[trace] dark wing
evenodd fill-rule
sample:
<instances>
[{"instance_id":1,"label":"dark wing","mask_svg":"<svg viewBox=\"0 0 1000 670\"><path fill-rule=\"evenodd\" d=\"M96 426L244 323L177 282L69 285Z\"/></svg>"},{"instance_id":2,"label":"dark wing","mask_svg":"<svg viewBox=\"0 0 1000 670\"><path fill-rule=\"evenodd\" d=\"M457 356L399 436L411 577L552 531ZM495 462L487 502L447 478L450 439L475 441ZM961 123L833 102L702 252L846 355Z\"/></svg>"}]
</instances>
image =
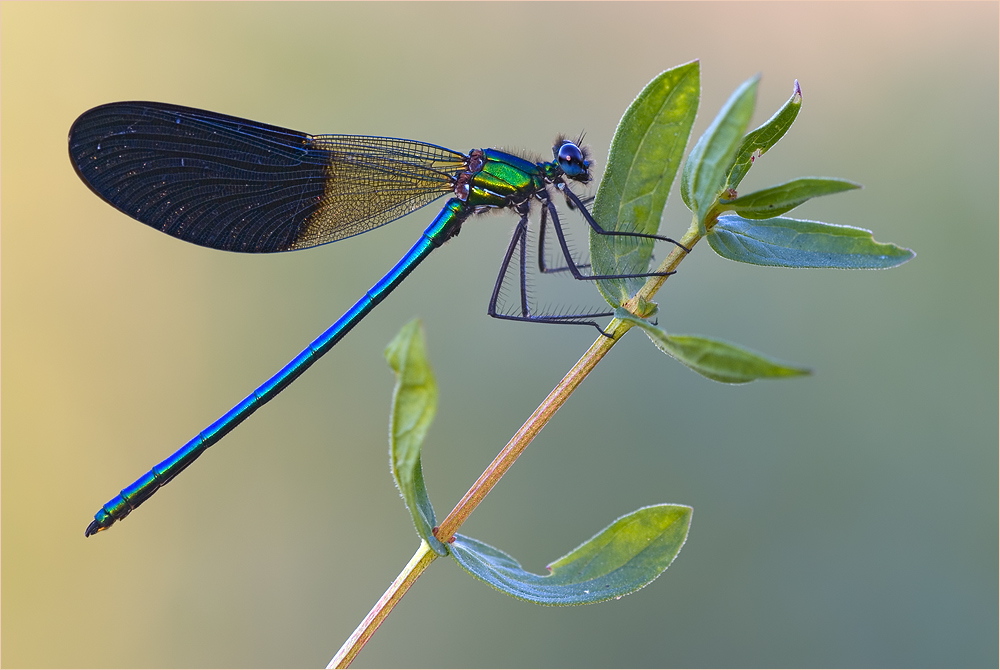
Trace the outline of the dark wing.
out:
<instances>
[{"instance_id":1,"label":"dark wing","mask_svg":"<svg viewBox=\"0 0 1000 670\"><path fill-rule=\"evenodd\" d=\"M137 220L185 241L222 250L263 253L305 248L359 234L410 213L453 189L450 177L465 167L465 155L436 146L407 140L378 137L331 135L316 136L206 111L159 103L123 102L100 106L83 113L72 126L69 137L69 155L80 178L102 199Z\"/></svg>"}]
</instances>

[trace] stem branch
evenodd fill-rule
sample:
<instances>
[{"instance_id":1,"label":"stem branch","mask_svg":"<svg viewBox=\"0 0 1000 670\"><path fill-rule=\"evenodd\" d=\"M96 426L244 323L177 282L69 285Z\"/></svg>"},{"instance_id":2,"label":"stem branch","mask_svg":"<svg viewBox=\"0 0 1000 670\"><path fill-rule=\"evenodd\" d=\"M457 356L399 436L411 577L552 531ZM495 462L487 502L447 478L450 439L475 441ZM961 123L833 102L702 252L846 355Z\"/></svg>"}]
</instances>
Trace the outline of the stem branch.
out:
<instances>
[{"instance_id":1,"label":"stem branch","mask_svg":"<svg viewBox=\"0 0 1000 670\"><path fill-rule=\"evenodd\" d=\"M447 543L557 411L614 345L633 326L616 318L607 327L611 337L600 336L542 402L448 515L434 531L435 536L443 542ZM346 668L416 579L437 556L425 541L421 541L418 551L332 660L327 668ZM640 301L650 299L663 285L667 276L652 276L634 297L622 306L633 312ZM688 253L677 247L664 260L657 272L673 272ZM693 225L680 241L690 250L700 238L697 227Z\"/></svg>"},{"instance_id":2,"label":"stem branch","mask_svg":"<svg viewBox=\"0 0 1000 670\"><path fill-rule=\"evenodd\" d=\"M608 330L613 337L600 336L543 401L512 438L435 531L435 536L443 542L449 542L454 534L497 483L557 411L614 345L632 326L617 319L609 323ZM666 280L667 276L652 276L633 299L623 305L632 311L640 299L649 300ZM687 254L683 249L676 248L665 258L657 272L673 272ZM680 243L690 249L700 238L696 228L691 228L682 239Z\"/></svg>"}]
</instances>

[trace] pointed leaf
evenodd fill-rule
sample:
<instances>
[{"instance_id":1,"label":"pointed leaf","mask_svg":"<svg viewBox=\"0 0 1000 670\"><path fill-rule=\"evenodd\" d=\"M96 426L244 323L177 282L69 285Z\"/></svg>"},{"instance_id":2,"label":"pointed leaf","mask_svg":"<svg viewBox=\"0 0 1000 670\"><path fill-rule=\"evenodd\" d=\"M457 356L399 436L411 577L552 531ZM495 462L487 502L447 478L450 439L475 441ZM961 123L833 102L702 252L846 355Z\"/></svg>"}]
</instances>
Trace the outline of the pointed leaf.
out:
<instances>
[{"instance_id":1,"label":"pointed leaf","mask_svg":"<svg viewBox=\"0 0 1000 670\"><path fill-rule=\"evenodd\" d=\"M606 169L593 206L594 220L608 230L656 234L669 193L684 153L697 110L699 94L699 63L695 61L661 73L648 84L627 109L618 126L611 146ZM590 233L590 253L595 274L643 273L647 270L653 246L651 240ZM600 280L597 285L609 303L617 307L642 285L630 279Z\"/></svg>"},{"instance_id":2,"label":"pointed leaf","mask_svg":"<svg viewBox=\"0 0 1000 670\"><path fill-rule=\"evenodd\" d=\"M732 94L711 124L695 145L688 157L682 173L681 192L685 203L697 216L700 223L723 191L748 124L753 113L759 76L755 76L745 82Z\"/></svg>"},{"instance_id":3,"label":"pointed leaf","mask_svg":"<svg viewBox=\"0 0 1000 670\"><path fill-rule=\"evenodd\" d=\"M467 571L508 595L543 605L574 605L594 603L627 595L645 586L665 571L683 546L689 531L692 509L686 506L662 504L642 508L620 518L572 552L550 564L548 575L538 575L524 571L519 562L507 554L475 539L459 535L449 547L453 556Z\"/></svg>"},{"instance_id":4,"label":"pointed leaf","mask_svg":"<svg viewBox=\"0 0 1000 670\"><path fill-rule=\"evenodd\" d=\"M643 319L639 319L621 308L615 312L615 317L632 323L642 328L659 349L700 374L715 381L732 384L748 383L757 379L800 376L810 374L810 370L784 365L750 350L722 340L690 335L668 335L665 331Z\"/></svg>"},{"instance_id":5,"label":"pointed leaf","mask_svg":"<svg viewBox=\"0 0 1000 670\"><path fill-rule=\"evenodd\" d=\"M780 140L793 123L801 107L802 95L797 79L794 83L793 95L768 121L746 135L737 151L735 160L727 180L726 189L736 189L756 159L765 153Z\"/></svg>"},{"instance_id":6,"label":"pointed leaf","mask_svg":"<svg viewBox=\"0 0 1000 670\"><path fill-rule=\"evenodd\" d=\"M911 250L893 244L875 242L870 230L820 222L779 217L762 220L751 220L736 216L721 216L709 233L708 240L713 250L722 257L735 261L759 265L804 268L881 269L897 266L913 258L916 254Z\"/></svg>"},{"instance_id":7,"label":"pointed leaf","mask_svg":"<svg viewBox=\"0 0 1000 670\"><path fill-rule=\"evenodd\" d=\"M437 388L426 354L423 331L419 320L415 319L403 327L387 347L384 354L387 361L397 376L390 418L390 464L395 482L410 513L418 533L439 555L446 555L448 550L433 534L436 518L424 484L420 454L422 444L436 412Z\"/></svg>"},{"instance_id":8,"label":"pointed leaf","mask_svg":"<svg viewBox=\"0 0 1000 670\"><path fill-rule=\"evenodd\" d=\"M797 179L765 189L753 192L730 201L723 201L725 208L733 210L742 217L752 219L763 219L772 218L791 210L812 198L860 188L860 184L841 179L809 177Z\"/></svg>"}]
</instances>

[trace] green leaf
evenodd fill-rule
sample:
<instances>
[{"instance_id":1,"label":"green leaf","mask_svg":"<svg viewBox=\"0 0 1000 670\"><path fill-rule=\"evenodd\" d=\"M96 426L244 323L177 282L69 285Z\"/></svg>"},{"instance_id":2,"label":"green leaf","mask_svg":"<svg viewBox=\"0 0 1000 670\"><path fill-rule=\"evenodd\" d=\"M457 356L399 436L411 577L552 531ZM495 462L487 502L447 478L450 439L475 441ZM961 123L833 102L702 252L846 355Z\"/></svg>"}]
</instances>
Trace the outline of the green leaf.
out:
<instances>
[{"instance_id":1,"label":"green leaf","mask_svg":"<svg viewBox=\"0 0 1000 670\"><path fill-rule=\"evenodd\" d=\"M759 75L744 82L730 97L706 131L699 139L689 155L683 169L681 183L681 192L684 202L697 216L699 222L703 222L704 218L725 188L727 177L733 166L736 154L753 112L759 79Z\"/></svg>"},{"instance_id":2,"label":"green leaf","mask_svg":"<svg viewBox=\"0 0 1000 670\"><path fill-rule=\"evenodd\" d=\"M592 212L596 221L603 227L610 230L656 234L672 184L683 156L697 111L699 95L699 63L692 62L661 73L648 84L627 109L619 124L612 142L605 173L597 193ZM652 240L603 235L590 233L590 253L595 274L641 273L647 271L652 251ZM609 303L616 307L638 290L642 280L598 280L599 289Z\"/></svg>"},{"instance_id":3,"label":"green leaf","mask_svg":"<svg viewBox=\"0 0 1000 670\"><path fill-rule=\"evenodd\" d=\"M723 201L725 208L733 210L742 217L752 219L765 219L774 217L789 211L812 198L860 188L860 184L841 179L823 178L800 178L785 183L744 195L730 201Z\"/></svg>"},{"instance_id":4,"label":"green leaf","mask_svg":"<svg viewBox=\"0 0 1000 670\"><path fill-rule=\"evenodd\" d=\"M669 335L658 327L619 308L614 317L640 326L659 349L700 374L715 381L732 384L748 383L757 379L799 376L811 373L808 369L784 365L755 352L725 341L697 336L685 335Z\"/></svg>"},{"instance_id":5,"label":"green leaf","mask_svg":"<svg viewBox=\"0 0 1000 670\"><path fill-rule=\"evenodd\" d=\"M386 360L397 375L390 418L390 464L395 482L410 513L418 533L439 555L447 555L447 549L433 534L436 518L424 484L420 454L424 439L436 412L437 388L426 354L423 330L419 319L414 319L403 327L384 352Z\"/></svg>"},{"instance_id":6,"label":"green leaf","mask_svg":"<svg viewBox=\"0 0 1000 670\"><path fill-rule=\"evenodd\" d=\"M911 250L893 244L874 242L871 230L812 221L779 217L756 221L730 215L721 217L709 233L708 240L713 250L721 256L730 260L758 265L805 268L874 269L895 267L913 258L916 254Z\"/></svg>"},{"instance_id":7,"label":"green leaf","mask_svg":"<svg viewBox=\"0 0 1000 670\"><path fill-rule=\"evenodd\" d=\"M726 189L736 189L756 159L764 154L782 138L794 121L801 107L802 97L797 79L794 83L793 95L771 118L759 127L745 136L737 152L734 162L727 179Z\"/></svg>"},{"instance_id":8,"label":"green leaf","mask_svg":"<svg viewBox=\"0 0 1000 670\"><path fill-rule=\"evenodd\" d=\"M542 605L570 605L589 604L627 595L645 586L665 571L683 546L689 531L692 508L680 505L661 504L642 508L620 518L579 547L548 566L549 575L538 575L524 571L518 561L503 552L477 540L460 535L449 546L454 557L468 572L508 595Z\"/></svg>"}]
</instances>

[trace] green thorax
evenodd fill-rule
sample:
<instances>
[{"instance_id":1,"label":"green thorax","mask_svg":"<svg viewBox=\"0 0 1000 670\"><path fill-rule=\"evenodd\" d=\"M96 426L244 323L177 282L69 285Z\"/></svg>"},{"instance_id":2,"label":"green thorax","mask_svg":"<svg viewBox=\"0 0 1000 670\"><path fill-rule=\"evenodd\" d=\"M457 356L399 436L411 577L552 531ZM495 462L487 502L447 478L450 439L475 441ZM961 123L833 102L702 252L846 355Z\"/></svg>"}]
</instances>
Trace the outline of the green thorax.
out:
<instances>
[{"instance_id":1,"label":"green thorax","mask_svg":"<svg viewBox=\"0 0 1000 670\"><path fill-rule=\"evenodd\" d=\"M480 170L473 173L469 182L470 191L466 202L473 207L507 207L515 202L523 200L544 189L547 178L551 179L559 169L556 164L537 164L520 157L494 149L486 149L481 151L482 165Z\"/></svg>"}]
</instances>

